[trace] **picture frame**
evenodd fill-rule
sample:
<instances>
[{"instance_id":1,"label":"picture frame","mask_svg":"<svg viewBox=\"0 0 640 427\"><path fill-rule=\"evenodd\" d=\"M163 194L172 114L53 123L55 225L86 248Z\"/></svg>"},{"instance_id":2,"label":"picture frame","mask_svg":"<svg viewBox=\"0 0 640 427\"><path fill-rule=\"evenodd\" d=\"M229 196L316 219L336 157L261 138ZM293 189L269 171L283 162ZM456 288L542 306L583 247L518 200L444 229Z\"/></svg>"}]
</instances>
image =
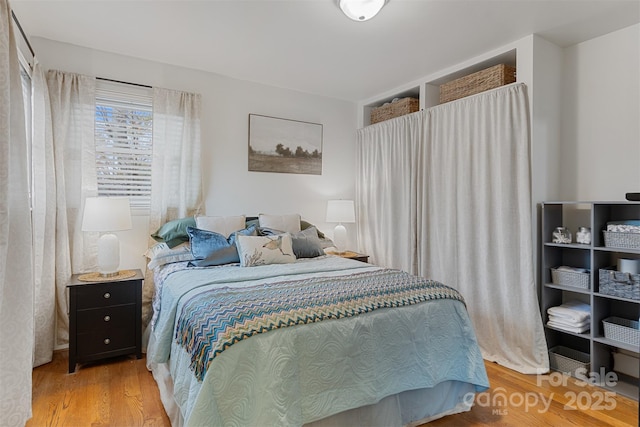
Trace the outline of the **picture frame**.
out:
<instances>
[{"instance_id":1,"label":"picture frame","mask_svg":"<svg viewBox=\"0 0 640 427\"><path fill-rule=\"evenodd\" d=\"M323 125L309 122L274 117L256 114L249 114L248 161L248 170L258 172L288 173L318 175L322 175L322 159Z\"/></svg>"}]
</instances>

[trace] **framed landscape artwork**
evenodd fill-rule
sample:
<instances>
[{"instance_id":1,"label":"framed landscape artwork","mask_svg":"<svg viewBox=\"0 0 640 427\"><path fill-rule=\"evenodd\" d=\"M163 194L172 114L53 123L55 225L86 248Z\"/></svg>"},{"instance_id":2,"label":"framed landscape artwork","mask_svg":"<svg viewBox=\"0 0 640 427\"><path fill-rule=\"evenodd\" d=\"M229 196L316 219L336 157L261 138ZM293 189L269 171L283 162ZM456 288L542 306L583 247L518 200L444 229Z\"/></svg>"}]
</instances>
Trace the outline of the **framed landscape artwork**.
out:
<instances>
[{"instance_id":1,"label":"framed landscape artwork","mask_svg":"<svg viewBox=\"0 0 640 427\"><path fill-rule=\"evenodd\" d=\"M254 114L249 114L248 171L322 175L322 150L323 128L321 124L278 118Z\"/></svg>"}]
</instances>

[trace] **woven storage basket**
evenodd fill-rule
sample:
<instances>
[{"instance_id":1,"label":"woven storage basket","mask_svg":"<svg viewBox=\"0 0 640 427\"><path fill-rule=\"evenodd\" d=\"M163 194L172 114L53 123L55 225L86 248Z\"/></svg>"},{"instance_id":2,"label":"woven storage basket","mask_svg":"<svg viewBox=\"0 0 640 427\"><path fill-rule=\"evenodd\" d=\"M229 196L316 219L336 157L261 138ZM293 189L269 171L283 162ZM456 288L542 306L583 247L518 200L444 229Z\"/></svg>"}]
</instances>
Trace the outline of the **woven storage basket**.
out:
<instances>
[{"instance_id":1,"label":"woven storage basket","mask_svg":"<svg viewBox=\"0 0 640 427\"><path fill-rule=\"evenodd\" d=\"M390 119L415 112L419 110L419 100L411 97L406 97L394 102L392 102L382 106L373 108L371 112L370 123L373 124Z\"/></svg>"},{"instance_id":2,"label":"woven storage basket","mask_svg":"<svg viewBox=\"0 0 640 427\"><path fill-rule=\"evenodd\" d=\"M516 81L516 68L505 64L500 64L495 66L491 67L440 85L440 103L444 103L499 87Z\"/></svg>"},{"instance_id":3,"label":"woven storage basket","mask_svg":"<svg viewBox=\"0 0 640 427\"><path fill-rule=\"evenodd\" d=\"M632 299L636 300L640 300L640 274L631 274L618 271L613 267L599 270L599 292L603 294Z\"/></svg>"},{"instance_id":4,"label":"woven storage basket","mask_svg":"<svg viewBox=\"0 0 640 427\"><path fill-rule=\"evenodd\" d=\"M640 249L640 233L615 232L607 231L603 231L604 235L605 247L621 248L630 249Z\"/></svg>"},{"instance_id":5,"label":"woven storage basket","mask_svg":"<svg viewBox=\"0 0 640 427\"><path fill-rule=\"evenodd\" d=\"M616 317L610 317L603 320L604 334L605 338L629 344L636 347L640 346L640 329L639 322L632 320Z\"/></svg>"},{"instance_id":6,"label":"woven storage basket","mask_svg":"<svg viewBox=\"0 0 640 427\"><path fill-rule=\"evenodd\" d=\"M559 270L555 268L551 268L552 283L559 285L570 286L585 289L589 289L589 282L590 274L571 271Z\"/></svg>"},{"instance_id":7,"label":"woven storage basket","mask_svg":"<svg viewBox=\"0 0 640 427\"><path fill-rule=\"evenodd\" d=\"M564 346L555 346L549 350L549 360L551 369L575 376L575 371L580 368L585 368L587 373L590 371L590 355Z\"/></svg>"}]
</instances>

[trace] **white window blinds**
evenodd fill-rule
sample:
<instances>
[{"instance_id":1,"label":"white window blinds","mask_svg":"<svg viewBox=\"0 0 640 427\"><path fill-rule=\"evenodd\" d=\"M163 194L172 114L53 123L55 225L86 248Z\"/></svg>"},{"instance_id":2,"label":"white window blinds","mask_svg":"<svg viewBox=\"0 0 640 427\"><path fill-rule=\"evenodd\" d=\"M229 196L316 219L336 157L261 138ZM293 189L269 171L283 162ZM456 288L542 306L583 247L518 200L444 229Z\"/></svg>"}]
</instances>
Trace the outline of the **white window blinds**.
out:
<instances>
[{"instance_id":1,"label":"white window blinds","mask_svg":"<svg viewBox=\"0 0 640 427\"><path fill-rule=\"evenodd\" d=\"M148 211L150 206L152 151L152 89L131 85L98 80L96 90L95 137L98 196L112 196L129 197L132 209L140 211Z\"/></svg>"}]
</instances>

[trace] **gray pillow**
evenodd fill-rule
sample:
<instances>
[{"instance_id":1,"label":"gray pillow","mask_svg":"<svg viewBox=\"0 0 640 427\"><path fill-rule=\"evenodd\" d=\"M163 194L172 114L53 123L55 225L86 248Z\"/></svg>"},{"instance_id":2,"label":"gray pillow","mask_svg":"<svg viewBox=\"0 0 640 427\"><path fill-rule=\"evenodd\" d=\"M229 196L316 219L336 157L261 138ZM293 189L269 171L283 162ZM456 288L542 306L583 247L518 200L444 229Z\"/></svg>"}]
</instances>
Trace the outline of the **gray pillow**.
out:
<instances>
[{"instance_id":1,"label":"gray pillow","mask_svg":"<svg viewBox=\"0 0 640 427\"><path fill-rule=\"evenodd\" d=\"M311 227L315 227L316 226L304 220L301 220L300 222L301 226L301 230L305 230ZM316 229L319 239L323 239L327 237L321 231Z\"/></svg>"},{"instance_id":2,"label":"gray pillow","mask_svg":"<svg viewBox=\"0 0 640 427\"><path fill-rule=\"evenodd\" d=\"M292 245L294 253L297 258L311 258L323 255L325 255L320 239L318 236L318 231L315 226L311 226L297 233L291 233L292 237Z\"/></svg>"},{"instance_id":3,"label":"gray pillow","mask_svg":"<svg viewBox=\"0 0 640 427\"><path fill-rule=\"evenodd\" d=\"M248 236L253 236L257 235L256 226L250 226L248 228L234 232L227 238L219 233L203 230L193 227L188 227L187 232L190 238L192 255L196 259L188 265L200 267L221 265L240 262L236 242L236 235L240 234Z\"/></svg>"}]
</instances>

